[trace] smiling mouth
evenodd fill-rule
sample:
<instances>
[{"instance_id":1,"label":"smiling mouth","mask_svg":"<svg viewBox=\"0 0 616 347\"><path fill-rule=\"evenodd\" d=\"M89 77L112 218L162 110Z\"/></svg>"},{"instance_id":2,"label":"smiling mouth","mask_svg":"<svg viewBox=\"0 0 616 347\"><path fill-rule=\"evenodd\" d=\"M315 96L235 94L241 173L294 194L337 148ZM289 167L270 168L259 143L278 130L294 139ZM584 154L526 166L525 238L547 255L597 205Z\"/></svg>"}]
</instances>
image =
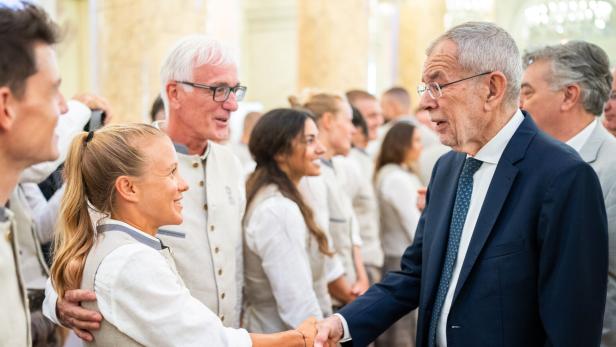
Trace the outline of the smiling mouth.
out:
<instances>
[{"instance_id":1,"label":"smiling mouth","mask_svg":"<svg viewBox=\"0 0 616 347\"><path fill-rule=\"evenodd\" d=\"M215 117L214 119L219 122L225 123L226 124L229 120L229 118L227 117Z\"/></svg>"}]
</instances>

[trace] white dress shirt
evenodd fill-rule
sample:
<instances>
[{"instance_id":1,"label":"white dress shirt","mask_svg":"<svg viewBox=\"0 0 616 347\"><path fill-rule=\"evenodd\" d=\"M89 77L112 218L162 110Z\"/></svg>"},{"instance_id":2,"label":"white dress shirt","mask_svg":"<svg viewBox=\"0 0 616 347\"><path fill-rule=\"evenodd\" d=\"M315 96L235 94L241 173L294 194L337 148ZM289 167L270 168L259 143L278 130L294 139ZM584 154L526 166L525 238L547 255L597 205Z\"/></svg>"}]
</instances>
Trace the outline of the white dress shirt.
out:
<instances>
[{"instance_id":1,"label":"white dress shirt","mask_svg":"<svg viewBox=\"0 0 616 347\"><path fill-rule=\"evenodd\" d=\"M140 242L119 247L107 255L97 270L94 285L98 306L103 317L122 332L140 343L149 346L199 346L208 345L228 347L243 346L251 346L250 337L244 329L225 328L218 317L202 303L191 295L179 276L175 274L167 260L156 250ZM137 231L144 237L159 242L159 240L128 225L119 221L108 219L105 223L119 224Z\"/></svg>"},{"instance_id":2,"label":"white dress shirt","mask_svg":"<svg viewBox=\"0 0 616 347\"><path fill-rule=\"evenodd\" d=\"M584 145L588 140L598 124L598 120L595 119L581 131L565 143L573 148L579 153Z\"/></svg>"},{"instance_id":3,"label":"white dress shirt","mask_svg":"<svg viewBox=\"0 0 616 347\"><path fill-rule=\"evenodd\" d=\"M446 325L454 294L457 283L467 250L471 240L474 229L498 163L507 145L518 128L525 118L519 109L502 129L487 143L481 148L474 158L483 162L482 167L473 175L473 190L469 208L462 233L456 261L445 301L440 315L437 336L437 346L442 347L447 347L446 334ZM341 342L350 340L352 337L349 332L347 322L341 314L335 314L341 319L344 332Z\"/></svg>"}]
</instances>

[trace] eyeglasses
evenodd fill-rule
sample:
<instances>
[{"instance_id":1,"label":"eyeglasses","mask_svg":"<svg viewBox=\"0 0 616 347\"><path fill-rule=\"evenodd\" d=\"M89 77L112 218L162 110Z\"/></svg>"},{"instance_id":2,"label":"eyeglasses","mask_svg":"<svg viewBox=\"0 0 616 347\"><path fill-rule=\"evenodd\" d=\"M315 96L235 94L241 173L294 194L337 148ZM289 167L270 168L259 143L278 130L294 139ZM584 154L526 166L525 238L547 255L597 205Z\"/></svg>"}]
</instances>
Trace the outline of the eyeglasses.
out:
<instances>
[{"instance_id":1,"label":"eyeglasses","mask_svg":"<svg viewBox=\"0 0 616 347\"><path fill-rule=\"evenodd\" d=\"M185 81L176 81L179 83L201 89L205 89L211 91L213 95L213 100L217 102L225 102L229 97L231 92L234 93L237 101L242 101L246 93L247 87L245 86L237 85L233 87L225 86L213 86L204 84Z\"/></svg>"},{"instance_id":2,"label":"eyeglasses","mask_svg":"<svg viewBox=\"0 0 616 347\"><path fill-rule=\"evenodd\" d=\"M491 71L489 72L485 72L475 75L458 80L450 82L444 84L440 84L436 82L422 83L417 86L417 92L420 97L427 91L432 99L437 99L442 96L442 89L453 84L474 78L492 73Z\"/></svg>"}]
</instances>

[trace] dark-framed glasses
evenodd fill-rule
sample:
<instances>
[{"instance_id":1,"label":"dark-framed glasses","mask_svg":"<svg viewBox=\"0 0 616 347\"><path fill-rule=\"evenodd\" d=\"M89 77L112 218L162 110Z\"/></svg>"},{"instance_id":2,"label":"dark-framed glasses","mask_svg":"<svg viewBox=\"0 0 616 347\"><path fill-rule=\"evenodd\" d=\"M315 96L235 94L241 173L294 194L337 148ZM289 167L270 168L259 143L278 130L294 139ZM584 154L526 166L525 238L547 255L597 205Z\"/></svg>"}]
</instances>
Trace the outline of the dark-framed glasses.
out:
<instances>
[{"instance_id":1,"label":"dark-framed glasses","mask_svg":"<svg viewBox=\"0 0 616 347\"><path fill-rule=\"evenodd\" d=\"M216 86L199 83L184 81L176 81L179 83L194 87L196 88L209 90L213 96L213 100L217 102L222 102L226 101L229 97L232 91L233 92L237 101L242 101L246 93L247 87L245 86L237 85L233 87L225 86Z\"/></svg>"},{"instance_id":2,"label":"dark-framed glasses","mask_svg":"<svg viewBox=\"0 0 616 347\"><path fill-rule=\"evenodd\" d=\"M432 99L437 99L442 96L442 89L453 84L468 80L474 78L492 73L492 71L488 71L468 77L454 81L443 84L440 84L436 82L420 83L417 87L417 92L420 97L427 91Z\"/></svg>"}]
</instances>

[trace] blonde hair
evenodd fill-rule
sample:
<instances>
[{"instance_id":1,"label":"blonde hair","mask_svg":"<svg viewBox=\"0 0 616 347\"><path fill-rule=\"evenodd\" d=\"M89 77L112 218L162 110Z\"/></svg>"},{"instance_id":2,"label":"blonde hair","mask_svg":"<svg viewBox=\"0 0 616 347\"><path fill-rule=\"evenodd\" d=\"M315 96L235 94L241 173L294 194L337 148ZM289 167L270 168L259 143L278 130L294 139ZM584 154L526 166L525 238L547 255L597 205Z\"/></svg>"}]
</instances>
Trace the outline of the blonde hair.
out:
<instances>
[{"instance_id":1,"label":"blonde hair","mask_svg":"<svg viewBox=\"0 0 616 347\"><path fill-rule=\"evenodd\" d=\"M294 96L288 97L288 100L293 108L301 108L310 111L315 117L318 122L324 114L328 112L336 115L341 110L338 102L348 102L344 96L338 94L318 91L311 90L304 93L301 98Z\"/></svg>"},{"instance_id":2,"label":"blonde hair","mask_svg":"<svg viewBox=\"0 0 616 347\"><path fill-rule=\"evenodd\" d=\"M58 231L55 236L54 249L54 260L51 269L51 280L59 296L63 296L66 290L79 288L87 255L94 244L96 236L90 216L90 209L109 217L114 211L115 193L115 182L118 176L139 176L143 174L146 159L138 147L145 138L165 136L163 132L153 126L145 124L110 125L93 133L82 133L73 140L65 164L64 172L66 189L62 200L59 220Z\"/></svg>"}]
</instances>

